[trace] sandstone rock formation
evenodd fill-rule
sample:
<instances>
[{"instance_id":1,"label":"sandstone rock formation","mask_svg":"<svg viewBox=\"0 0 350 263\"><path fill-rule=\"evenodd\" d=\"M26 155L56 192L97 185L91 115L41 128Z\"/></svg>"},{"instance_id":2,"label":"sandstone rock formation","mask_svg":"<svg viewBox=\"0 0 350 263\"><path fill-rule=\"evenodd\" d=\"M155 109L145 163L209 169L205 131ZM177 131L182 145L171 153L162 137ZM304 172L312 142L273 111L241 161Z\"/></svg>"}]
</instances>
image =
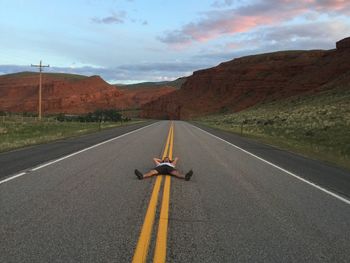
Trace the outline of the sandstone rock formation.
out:
<instances>
[{"instance_id":1,"label":"sandstone rock formation","mask_svg":"<svg viewBox=\"0 0 350 263\"><path fill-rule=\"evenodd\" d=\"M66 74L55 74L47 73L43 75L43 87L42 91L43 105L43 114L65 113L74 114L80 114L90 112L99 109L107 109L111 108L120 109L135 109L146 103L156 99L161 96L177 90L172 87L160 86L152 88L145 87L129 89L125 88L121 89L107 83L98 76L87 77L83 76ZM38 86L39 76L37 73L25 72L0 76L0 111L17 112L27 112L36 113L38 109Z\"/></svg>"},{"instance_id":2,"label":"sandstone rock formation","mask_svg":"<svg viewBox=\"0 0 350 263\"><path fill-rule=\"evenodd\" d=\"M343 39L337 42L336 45L337 50L339 50L350 49L350 37Z\"/></svg>"},{"instance_id":3,"label":"sandstone rock formation","mask_svg":"<svg viewBox=\"0 0 350 263\"><path fill-rule=\"evenodd\" d=\"M226 62L212 68L198 71L188 78L181 89L142 106L142 116L152 118L186 119L207 114L230 111L239 111L263 102L278 100L295 95L321 91L326 84L340 77L350 71L350 49L345 48L349 42L346 39L337 43L340 49L325 51L321 50L303 51L287 51L243 57Z\"/></svg>"},{"instance_id":4,"label":"sandstone rock formation","mask_svg":"<svg viewBox=\"0 0 350 263\"><path fill-rule=\"evenodd\" d=\"M143 105L147 103L149 103L157 99L162 96L167 95L177 90L176 88L170 86L166 86L150 87L142 86L144 87L134 88L120 88L121 93L122 91L122 95L120 98L120 103L122 103L125 108L133 109L137 109L141 107Z\"/></svg>"},{"instance_id":5,"label":"sandstone rock formation","mask_svg":"<svg viewBox=\"0 0 350 263\"><path fill-rule=\"evenodd\" d=\"M114 107L118 107L118 99L122 94L118 89L107 83L98 76L86 77L81 76L77 78L61 77L61 74L43 74L42 100L43 114L56 113L85 113L100 108L102 109ZM12 112L37 112L38 98L38 80L39 78L37 73L24 73L20 74L15 74L0 76L0 110Z\"/></svg>"}]
</instances>

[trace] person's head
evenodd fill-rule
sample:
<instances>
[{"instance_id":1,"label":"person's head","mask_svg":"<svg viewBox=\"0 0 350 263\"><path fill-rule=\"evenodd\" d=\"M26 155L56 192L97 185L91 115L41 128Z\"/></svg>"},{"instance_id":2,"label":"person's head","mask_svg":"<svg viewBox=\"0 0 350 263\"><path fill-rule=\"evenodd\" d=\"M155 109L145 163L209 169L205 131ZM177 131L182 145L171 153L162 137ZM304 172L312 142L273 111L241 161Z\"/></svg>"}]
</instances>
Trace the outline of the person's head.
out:
<instances>
[{"instance_id":1,"label":"person's head","mask_svg":"<svg viewBox=\"0 0 350 263\"><path fill-rule=\"evenodd\" d=\"M163 162L170 162L171 160L170 161L169 157L164 157L163 160Z\"/></svg>"}]
</instances>

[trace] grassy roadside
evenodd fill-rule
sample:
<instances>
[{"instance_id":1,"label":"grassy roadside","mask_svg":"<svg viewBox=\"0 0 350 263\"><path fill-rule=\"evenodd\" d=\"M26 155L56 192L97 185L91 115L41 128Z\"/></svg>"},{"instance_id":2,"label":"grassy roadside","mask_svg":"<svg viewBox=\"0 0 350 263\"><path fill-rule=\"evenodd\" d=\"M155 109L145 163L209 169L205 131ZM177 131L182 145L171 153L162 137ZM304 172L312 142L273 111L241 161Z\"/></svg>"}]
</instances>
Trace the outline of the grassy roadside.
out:
<instances>
[{"instance_id":1,"label":"grassy roadside","mask_svg":"<svg viewBox=\"0 0 350 263\"><path fill-rule=\"evenodd\" d=\"M144 120L137 120L125 122L122 124L119 122L108 122L99 124L95 122L89 122L85 123L81 122L58 122L50 119L40 122L24 118L16 118L12 119L8 119L4 121L0 120L0 152L8 151L26 146L44 143L66 138L73 137L96 132L107 129L116 127L129 125L142 122Z\"/></svg>"},{"instance_id":2,"label":"grassy roadside","mask_svg":"<svg viewBox=\"0 0 350 263\"><path fill-rule=\"evenodd\" d=\"M305 156L329 162L350 169L350 85L347 87L343 87L322 92L318 94L291 98L286 100L259 105L237 113L213 115L197 119L196 122L215 128L239 134L249 137L264 143L276 146L280 148L296 152Z\"/></svg>"}]
</instances>

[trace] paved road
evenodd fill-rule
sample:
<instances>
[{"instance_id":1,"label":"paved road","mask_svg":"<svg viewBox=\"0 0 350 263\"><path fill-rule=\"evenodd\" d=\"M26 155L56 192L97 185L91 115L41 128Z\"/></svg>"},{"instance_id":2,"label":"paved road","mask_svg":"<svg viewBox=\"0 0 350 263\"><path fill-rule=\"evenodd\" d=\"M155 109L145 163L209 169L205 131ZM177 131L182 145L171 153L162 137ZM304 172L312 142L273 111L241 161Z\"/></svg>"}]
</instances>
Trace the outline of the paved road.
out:
<instances>
[{"instance_id":1,"label":"paved road","mask_svg":"<svg viewBox=\"0 0 350 263\"><path fill-rule=\"evenodd\" d=\"M56 141L50 143L31 146L24 148L8 152L0 153L0 179L18 172L61 157L110 139L115 137L148 125L153 122L144 122L142 123L109 129L108 129L98 133L94 133L78 137L75 137L68 139Z\"/></svg>"},{"instance_id":2,"label":"paved road","mask_svg":"<svg viewBox=\"0 0 350 263\"><path fill-rule=\"evenodd\" d=\"M267 145L262 144L247 138L241 137L231 133L211 128L196 124L196 126L233 144L248 151L253 154L258 156L289 171L302 176L302 177L330 190L346 197L350 200L350 175L349 171L326 163L311 159Z\"/></svg>"},{"instance_id":3,"label":"paved road","mask_svg":"<svg viewBox=\"0 0 350 263\"><path fill-rule=\"evenodd\" d=\"M185 171L192 167L195 174L190 182L172 178L171 182L167 253L167 262L350 262L350 203L336 192L334 196L294 177L289 174L230 145L185 122L175 122L174 137L174 156L180 156L178 168ZM152 168L151 158L162 154L170 122L163 121L47 166L14 179L0 184L0 262L131 262L156 178L140 181L132 174L135 167L143 171ZM148 260L151 263L155 240L155 232L152 237ZM289 162L277 160L277 164L287 170ZM350 177L344 170L332 170L338 177L338 172ZM312 169L321 174L315 163ZM292 162L297 162L293 157L288 155ZM158 208L155 223L159 220ZM298 175L304 176L302 169Z\"/></svg>"}]
</instances>

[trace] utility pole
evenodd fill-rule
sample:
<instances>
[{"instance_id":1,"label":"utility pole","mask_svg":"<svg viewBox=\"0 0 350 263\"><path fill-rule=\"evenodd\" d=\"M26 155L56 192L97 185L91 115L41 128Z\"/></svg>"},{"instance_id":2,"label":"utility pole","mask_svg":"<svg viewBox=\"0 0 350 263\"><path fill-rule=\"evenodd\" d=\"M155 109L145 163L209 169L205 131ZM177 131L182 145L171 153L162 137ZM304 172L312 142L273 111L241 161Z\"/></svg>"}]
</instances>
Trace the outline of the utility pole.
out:
<instances>
[{"instance_id":1,"label":"utility pole","mask_svg":"<svg viewBox=\"0 0 350 263\"><path fill-rule=\"evenodd\" d=\"M44 67L51 67L48 65L42 65L42 61L40 59L40 63L39 65L35 65L31 64L31 67L38 67L39 69L39 91L38 108L38 115L40 121L42 117L42 72Z\"/></svg>"},{"instance_id":2,"label":"utility pole","mask_svg":"<svg viewBox=\"0 0 350 263\"><path fill-rule=\"evenodd\" d=\"M123 126L123 120L124 110L124 106L122 103L122 108L121 121L121 126Z\"/></svg>"}]
</instances>

